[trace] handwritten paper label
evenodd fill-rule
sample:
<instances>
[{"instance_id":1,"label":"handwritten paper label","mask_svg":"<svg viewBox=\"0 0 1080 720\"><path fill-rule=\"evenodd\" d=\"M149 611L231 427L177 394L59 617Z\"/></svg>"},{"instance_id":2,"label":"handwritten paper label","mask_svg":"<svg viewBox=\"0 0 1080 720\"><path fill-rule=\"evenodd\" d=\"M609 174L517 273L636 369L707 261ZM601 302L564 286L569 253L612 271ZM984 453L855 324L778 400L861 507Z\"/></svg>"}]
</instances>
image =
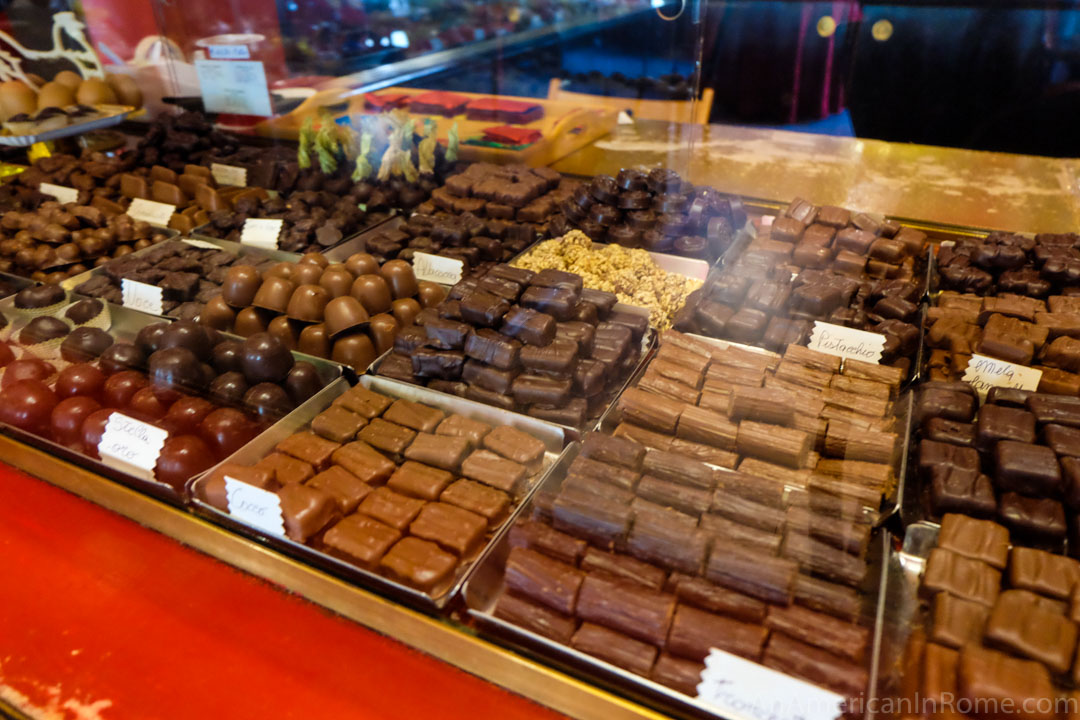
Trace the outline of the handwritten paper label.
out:
<instances>
[{"instance_id":1,"label":"handwritten paper label","mask_svg":"<svg viewBox=\"0 0 1080 720\"><path fill-rule=\"evenodd\" d=\"M167 431L114 411L110 416L98 447L99 455L106 464L121 471L150 481L154 481L154 469L164 443L168 435Z\"/></svg>"},{"instance_id":2,"label":"handwritten paper label","mask_svg":"<svg viewBox=\"0 0 1080 720\"><path fill-rule=\"evenodd\" d=\"M698 699L704 703L716 707L724 717L751 718L755 720L779 720L793 718L804 720L834 720L841 715L842 696L723 651L713 648L705 659L706 667L701 674L701 681L697 687Z\"/></svg>"},{"instance_id":3,"label":"handwritten paper label","mask_svg":"<svg viewBox=\"0 0 1080 720\"><path fill-rule=\"evenodd\" d=\"M250 51L247 45L210 45L208 48L210 58L216 60L246 60L250 58Z\"/></svg>"},{"instance_id":4,"label":"handwritten paper label","mask_svg":"<svg viewBox=\"0 0 1080 720\"><path fill-rule=\"evenodd\" d=\"M188 238L181 241L185 243L197 248L215 250L220 250L220 247L211 242Z\"/></svg>"},{"instance_id":5,"label":"handwritten paper label","mask_svg":"<svg viewBox=\"0 0 1080 720\"><path fill-rule=\"evenodd\" d=\"M204 106L207 112L247 115L267 117L272 115L271 102L263 63L258 61L228 60L196 60L195 64Z\"/></svg>"},{"instance_id":6,"label":"handwritten paper label","mask_svg":"<svg viewBox=\"0 0 1080 720\"><path fill-rule=\"evenodd\" d=\"M1037 390L1043 371L976 354L970 358L962 380L972 385L983 400L991 387L1002 387L1033 391Z\"/></svg>"},{"instance_id":7,"label":"handwritten paper label","mask_svg":"<svg viewBox=\"0 0 1080 720\"><path fill-rule=\"evenodd\" d=\"M414 275L418 281L430 281L447 285L453 285L460 281L463 273L463 260L449 258L418 252L414 256L413 261Z\"/></svg>"},{"instance_id":8,"label":"handwritten paper label","mask_svg":"<svg viewBox=\"0 0 1080 720\"><path fill-rule=\"evenodd\" d=\"M122 278L122 302L123 306L139 311L155 315L163 315L163 289L157 286Z\"/></svg>"},{"instance_id":9,"label":"handwritten paper label","mask_svg":"<svg viewBox=\"0 0 1080 720\"><path fill-rule=\"evenodd\" d=\"M234 479L226 475L224 479L225 483L229 514L241 521L252 525L264 531L283 537L285 532L279 496L275 493L267 491Z\"/></svg>"},{"instance_id":10,"label":"handwritten paper label","mask_svg":"<svg viewBox=\"0 0 1080 720\"><path fill-rule=\"evenodd\" d=\"M47 183L41 183L39 186L39 192L43 194L52 196L61 203L78 203L79 191L74 188Z\"/></svg>"},{"instance_id":11,"label":"handwritten paper label","mask_svg":"<svg viewBox=\"0 0 1080 720\"><path fill-rule=\"evenodd\" d=\"M241 232L240 243L270 250L278 249L278 241L283 225L283 219L262 219L248 218L245 222Z\"/></svg>"},{"instance_id":12,"label":"handwritten paper label","mask_svg":"<svg viewBox=\"0 0 1080 720\"><path fill-rule=\"evenodd\" d=\"M247 168L216 163L212 163L211 168L212 175L214 179L219 185L228 186L247 187Z\"/></svg>"},{"instance_id":13,"label":"handwritten paper label","mask_svg":"<svg viewBox=\"0 0 1080 720\"><path fill-rule=\"evenodd\" d=\"M879 363L883 352L885 336L881 334L868 332L842 326L819 322L815 322L808 347L827 354L872 363Z\"/></svg>"},{"instance_id":14,"label":"handwritten paper label","mask_svg":"<svg viewBox=\"0 0 1080 720\"><path fill-rule=\"evenodd\" d=\"M134 219L143 221L155 226L168 227L169 222L176 209L174 205L152 201L140 198L132 199L132 201L126 213Z\"/></svg>"}]
</instances>

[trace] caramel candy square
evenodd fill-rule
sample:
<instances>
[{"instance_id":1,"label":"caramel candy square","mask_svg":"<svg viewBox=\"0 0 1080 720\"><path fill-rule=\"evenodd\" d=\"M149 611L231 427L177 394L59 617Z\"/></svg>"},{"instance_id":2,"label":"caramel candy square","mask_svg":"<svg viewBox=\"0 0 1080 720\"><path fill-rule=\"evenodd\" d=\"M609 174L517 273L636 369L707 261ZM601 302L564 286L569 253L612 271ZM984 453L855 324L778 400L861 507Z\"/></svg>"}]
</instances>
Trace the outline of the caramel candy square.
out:
<instances>
[{"instance_id":1,"label":"caramel candy square","mask_svg":"<svg viewBox=\"0 0 1080 720\"><path fill-rule=\"evenodd\" d=\"M367 516L358 513L346 517L328 530L323 537L323 545L325 550L332 555L368 568L373 568L395 542L401 538L401 532Z\"/></svg>"},{"instance_id":2,"label":"caramel candy square","mask_svg":"<svg viewBox=\"0 0 1080 720\"><path fill-rule=\"evenodd\" d=\"M469 440L471 447L479 447L483 439L492 429L490 425L459 414L451 414L444 419L435 430L436 435L455 437L464 437Z\"/></svg>"},{"instance_id":3,"label":"caramel candy square","mask_svg":"<svg viewBox=\"0 0 1080 720\"><path fill-rule=\"evenodd\" d=\"M412 522L425 504L425 501L408 497L385 487L379 487L370 493L360 505L358 511L402 531Z\"/></svg>"},{"instance_id":4,"label":"caramel candy square","mask_svg":"<svg viewBox=\"0 0 1080 720\"><path fill-rule=\"evenodd\" d=\"M971 642L981 642L986 622L990 614L990 609L985 605L972 601L961 599L947 592L941 592L935 596L933 604L933 625L929 636L932 641L958 649Z\"/></svg>"},{"instance_id":5,"label":"caramel candy square","mask_svg":"<svg viewBox=\"0 0 1080 720\"><path fill-rule=\"evenodd\" d=\"M309 480L307 485L326 491L335 498L342 513L347 514L353 512L359 504L371 491L373 488L339 465L334 465L319 473Z\"/></svg>"},{"instance_id":6,"label":"caramel candy square","mask_svg":"<svg viewBox=\"0 0 1080 720\"><path fill-rule=\"evenodd\" d=\"M1014 547L1011 552L1008 575L1009 583L1013 588L1024 589L1054 598L1065 600L1069 599L1080 578L1080 565L1074 559L1026 547Z\"/></svg>"},{"instance_id":7,"label":"caramel candy square","mask_svg":"<svg viewBox=\"0 0 1080 720\"><path fill-rule=\"evenodd\" d=\"M967 558L945 549L935 548L931 552L927 562L922 584L923 589L931 593L941 591L952 593L958 597L990 606L996 601L1000 588L1001 573L985 563Z\"/></svg>"},{"instance_id":8,"label":"caramel candy square","mask_svg":"<svg viewBox=\"0 0 1080 720\"><path fill-rule=\"evenodd\" d=\"M432 433L445 416L444 412L438 409L404 399L397 399L382 416L386 420L422 433Z\"/></svg>"},{"instance_id":9,"label":"caramel candy square","mask_svg":"<svg viewBox=\"0 0 1080 720\"><path fill-rule=\"evenodd\" d=\"M367 419L351 411L340 405L333 405L315 417L311 423L311 430L326 439L338 443L345 443L354 440L358 431L367 424Z\"/></svg>"},{"instance_id":10,"label":"caramel candy square","mask_svg":"<svg viewBox=\"0 0 1080 720\"><path fill-rule=\"evenodd\" d=\"M961 652L957 673L958 696L975 707L1002 708L1008 706L1015 708L1015 717L1019 720L1053 720L1058 717L1054 710L1056 697L1047 668L1036 662L1018 659L1000 652L984 648L975 644L966 646ZM1006 712L989 717L1006 717Z\"/></svg>"},{"instance_id":11,"label":"caramel candy square","mask_svg":"<svg viewBox=\"0 0 1080 720\"><path fill-rule=\"evenodd\" d=\"M425 433L419 433L405 452L405 458L451 471L456 471L469 452L470 444L468 439L463 437L455 437Z\"/></svg>"},{"instance_id":12,"label":"caramel candy square","mask_svg":"<svg viewBox=\"0 0 1080 720\"><path fill-rule=\"evenodd\" d=\"M424 506L417 517L409 527L411 533L418 537L435 542L443 548L455 553L460 557L466 555L478 545L488 526L486 519L479 515L454 505L440 502L433 502Z\"/></svg>"},{"instance_id":13,"label":"caramel candy square","mask_svg":"<svg viewBox=\"0 0 1080 720\"><path fill-rule=\"evenodd\" d=\"M1009 548L1009 534L1006 528L992 521L980 520L958 514L947 514L942 519L938 539L938 547L944 548L973 559L983 561L1003 571L1007 564Z\"/></svg>"},{"instance_id":14,"label":"caramel candy square","mask_svg":"<svg viewBox=\"0 0 1080 720\"><path fill-rule=\"evenodd\" d=\"M466 477L486 484L508 493L513 493L520 487L522 482L528 473L527 468L519 463L500 457L494 453L486 450L477 450L461 463L461 473Z\"/></svg>"},{"instance_id":15,"label":"caramel candy square","mask_svg":"<svg viewBox=\"0 0 1080 720\"><path fill-rule=\"evenodd\" d=\"M291 483L282 487L278 492L286 535L291 539L300 542L306 542L325 527L338 516L338 507L334 498L328 493L322 490L297 483Z\"/></svg>"},{"instance_id":16,"label":"caramel candy square","mask_svg":"<svg viewBox=\"0 0 1080 720\"><path fill-rule=\"evenodd\" d=\"M358 385L349 390L334 401L334 405L338 405L369 420L382 414L392 404L392 399Z\"/></svg>"},{"instance_id":17,"label":"caramel candy square","mask_svg":"<svg viewBox=\"0 0 1080 720\"><path fill-rule=\"evenodd\" d=\"M415 461L407 461L396 470L387 483L387 487L395 491L409 496L432 501L437 500L442 492L453 481L453 474Z\"/></svg>"},{"instance_id":18,"label":"caramel candy square","mask_svg":"<svg viewBox=\"0 0 1080 720\"><path fill-rule=\"evenodd\" d=\"M1071 666L1077 639L1076 625L1057 612L1040 607L1032 594L1022 590L1006 590L1001 593L992 611L986 627L986 638L995 645L1006 648L1015 653L1041 662L1058 674L1065 674Z\"/></svg>"},{"instance_id":19,"label":"caramel candy square","mask_svg":"<svg viewBox=\"0 0 1080 720\"><path fill-rule=\"evenodd\" d=\"M533 469L539 469L546 448L542 441L514 428L504 425L495 429L484 438L484 447L512 461Z\"/></svg>"},{"instance_id":20,"label":"caramel candy square","mask_svg":"<svg viewBox=\"0 0 1080 720\"><path fill-rule=\"evenodd\" d=\"M401 455L410 444L416 435L415 431L379 418L375 418L358 433L358 439L368 443L374 448L393 455Z\"/></svg>"},{"instance_id":21,"label":"caramel candy square","mask_svg":"<svg viewBox=\"0 0 1080 720\"><path fill-rule=\"evenodd\" d=\"M280 452L273 452L259 461L254 467L259 468L264 468L272 472L277 482L282 485L305 482L314 476L315 472L313 467L308 463Z\"/></svg>"},{"instance_id":22,"label":"caramel candy square","mask_svg":"<svg viewBox=\"0 0 1080 720\"><path fill-rule=\"evenodd\" d=\"M342 446L334 452L332 459L334 463L340 465L364 482L374 485L384 484L394 471L397 465L363 441L355 441Z\"/></svg>"},{"instance_id":23,"label":"caramel candy square","mask_svg":"<svg viewBox=\"0 0 1080 720\"><path fill-rule=\"evenodd\" d=\"M448 577L457 563L457 559L453 554L443 551L437 544L414 537L405 537L393 546L380 561L380 567L393 577L407 584L422 590L429 590Z\"/></svg>"},{"instance_id":24,"label":"caramel candy square","mask_svg":"<svg viewBox=\"0 0 1080 720\"><path fill-rule=\"evenodd\" d=\"M339 443L328 440L310 431L301 431L292 435L278 443L275 449L310 464L317 470L324 470L329 466L331 457L334 451L340 447Z\"/></svg>"},{"instance_id":25,"label":"caramel candy square","mask_svg":"<svg viewBox=\"0 0 1080 720\"><path fill-rule=\"evenodd\" d=\"M459 479L444 490L439 500L444 503L448 503L485 517L490 528L496 526L507 514L510 504L510 497L506 493L478 482L465 479Z\"/></svg>"},{"instance_id":26,"label":"caramel candy square","mask_svg":"<svg viewBox=\"0 0 1080 720\"><path fill-rule=\"evenodd\" d=\"M223 511L228 511L228 502L225 481L226 476L264 490L276 490L279 486L271 469L256 466L250 467L232 463L224 463L212 471L210 475L196 486L196 492L201 500Z\"/></svg>"}]
</instances>

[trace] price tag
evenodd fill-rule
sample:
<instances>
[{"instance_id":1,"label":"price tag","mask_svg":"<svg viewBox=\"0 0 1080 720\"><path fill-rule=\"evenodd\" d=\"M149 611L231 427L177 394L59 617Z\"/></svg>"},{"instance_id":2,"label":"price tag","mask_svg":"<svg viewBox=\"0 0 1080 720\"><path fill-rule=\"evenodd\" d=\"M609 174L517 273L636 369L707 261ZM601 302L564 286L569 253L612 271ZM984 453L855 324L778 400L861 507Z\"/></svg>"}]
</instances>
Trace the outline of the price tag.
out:
<instances>
[{"instance_id":1,"label":"price tag","mask_svg":"<svg viewBox=\"0 0 1080 720\"><path fill-rule=\"evenodd\" d=\"M78 203L79 191L74 188L47 183L41 183L38 188L40 193L51 196L62 203Z\"/></svg>"},{"instance_id":2,"label":"price tag","mask_svg":"<svg viewBox=\"0 0 1080 720\"><path fill-rule=\"evenodd\" d=\"M245 187L247 186L247 168L216 163L212 163L211 168L212 175L214 179L219 185Z\"/></svg>"},{"instance_id":3,"label":"price tag","mask_svg":"<svg viewBox=\"0 0 1080 720\"><path fill-rule=\"evenodd\" d=\"M188 238L181 241L185 243L197 248L216 250L220 250L221 248L211 242Z\"/></svg>"},{"instance_id":4,"label":"price tag","mask_svg":"<svg viewBox=\"0 0 1080 720\"><path fill-rule=\"evenodd\" d=\"M1037 390L1043 371L1036 369L976 354L970 358L962 380L969 383L978 392L980 399L985 399L987 393L991 387L1002 387L1033 391Z\"/></svg>"},{"instance_id":5,"label":"price tag","mask_svg":"<svg viewBox=\"0 0 1080 720\"><path fill-rule=\"evenodd\" d=\"M868 332L842 326L819 322L815 322L808 348L831 355L873 363L879 363L883 352L885 336L881 334Z\"/></svg>"},{"instance_id":6,"label":"price tag","mask_svg":"<svg viewBox=\"0 0 1080 720\"><path fill-rule=\"evenodd\" d=\"M430 281L447 285L453 285L460 281L463 273L463 261L461 260L417 252L414 256L413 261L414 275L418 281Z\"/></svg>"},{"instance_id":7,"label":"price tag","mask_svg":"<svg viewBox=\"0 0 1080 720\"><path fill-rule=\"evenodd\" d=\"M206 112L235 114L268 117L272 115L271 102L263 63L258 61L230 60L196 60L195 64L204 106Z\"/></svg>"},{"instance_id":8,"label":"price tag","mask_svg":"<svg viewBox=\"0 0 1080 720\"><path fill-rule=\"evenodd\" d=\"M229 513L238 520L248 523L264 531L280 536L285 536L285 532L279 496L275 493L267 491L234 479L226 475L224 479Z\"/></svg>"},{"instance_id":9,"label":"price tag","mask_svg":"<svg viewBox=\"0 0 1080 720\"><path fill-rule=\"evenodd\" d=\"M209 57L216 60L246 60L250 58L250 51L247 45L208 45Z\"/></svg>"},{"instance_id":10,"label":"price tag","mask_svg":"<svg viewBox=\"0 0 1080 720\"><path fill-rule=\"evenodd\" d=\"M161 450L168 435L167 431L114 411L110 416L98 447L99 455L106 464L121 471L150 481L154 480L154 470Z\"/></svg>"},{"instance_id":11,"label":"price tag","mask_svg":"<svg viewBox=\"0 0 1080 720\"><path fill-rule=\"evenodd\" d=\"M139 311L155 315L163 315L163 289L157 286L122 278L122 302L123 306Z\"/></svg>"},{"instance_id":12,"label":"price tag","mask_svg":"<svg viewBox=\"0 0 1080 720\"><path fill-rule=\"evenodd\" d=\"M245 222L241 232L240 243L266 249L274 250L278 248L278 239L282 230L284 221L280 219L260 219L248 218Z\"/></svg>"},{"instance_id":13,"label":"price tag","mask_svg":"<svg viewBox=\"0 0 1080 720\"><path fill-rule=\"evenodd\" d=\"M705 659L706 668L701 672L701 681L697 687L699 700L718 709L723 717L751 718L755 720L776 720L786 718L797 718L801 720L834 720L841 715L844 698L840 695L742 658L714 648Z\"/></svg>"},{"instance_id":14,"label":"price tag","mask_svg":"<svg viewBox=\"0 0 1080 720\"><path fill-rule=\"evenodd\" d=\"M140 198L132 199L132 201L126 213L134 219L144 221L152 225L163 227L168 227L170 220L175 211L175 205L161 203Z\"/></svg>"}]
</instances>

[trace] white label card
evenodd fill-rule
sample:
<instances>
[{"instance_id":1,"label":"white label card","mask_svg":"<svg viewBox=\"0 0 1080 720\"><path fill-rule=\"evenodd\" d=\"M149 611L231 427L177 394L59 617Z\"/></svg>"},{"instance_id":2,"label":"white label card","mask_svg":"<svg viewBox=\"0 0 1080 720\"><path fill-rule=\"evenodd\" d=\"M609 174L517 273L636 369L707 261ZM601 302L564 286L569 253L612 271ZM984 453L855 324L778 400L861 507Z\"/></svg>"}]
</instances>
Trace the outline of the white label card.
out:
<instances>
[{"instance_id":1,"label":"white label card","mask_svg":"<svg viewBox=\"0 0 1080 720\"><path fill-rule=\"evenodd\" d=\"M282 230L284 221L280 219L262 219L248 218L245 222L241 232L240 242L245 245L249 245L261 248L274 250L278 248L278 240Z\"/></svg>"},{"instance_id":2,"label":"white label card","mask_svg":"<svg viewBox=\"0 0 1080 720\"><path fill-rule=\"evenodd\" d=\"M132 201L126 213L136 220L140 220L159 227L168 227L170 220L176 209L173 205L152 201L140 198L132 199Z\"/></svg>"},{"instance_id":3,"label":"white label card","mask_svg":"<svg viewBox=\"0 0 1080 720\"><path fill-rule=\"evenodd\" d=\"M125 307L153 315L163 315L163 289L157 286L122 278L122 303Z\"/></svg>"},{"instance_id":4,"label":"white label card","mask_svg":"<svg viewBox=\"0 0 1080 720\"><path fill-rule=\"evenodd\" d=\"M463 273L463 261L461 260L418 252L414 254L413 263L414 273L417 281L429 281L447 285L453 285L460 281Z\"/></svg>"},{"instance_id":5,"label":"white label card","mask_svg":"<svg viewBox=\"0 0 1080 720\"><path fill-rule=\"evenodd\" d=\"M827 354L872 363L879 363L883 352L885 340L884 335L816 321L808 347Z\"/></svg>"},{"instance_id":6,"label":"white label card","mask_svg":"<svg viewBox=\"0 0 1080 720\"><path fill-rule=\"evenodd\" d=\"M41 183L39 186L39 192L43 194L52 196L61 203L78 203L79 191L74 188L47 183Z\"/></svg>"},{"instance_id":7,"label":"white label card","mask_svg":"<svg viewBox=\"0 0 1080 720\"><path fill-rule=\"evenodd\" d=\"M257 527L261 530L280 536L285 536L284 524L280 502L280 498L277 494L234 479L226 475L224 479L229 513L237 519Z\"/></svg>"},{"instance_id":8,"label":"white label card","mask_svg":"<svg viewBox=\"0 0 1080 720\"><path fill-rule=\"evenodd\" d=\"M195 64L199 80L204 107L209 112L268 117L272 115L271 101L264 69L263 63L258 61L228 60L196 60Z\"/></svg>"},{"instance_id":9,"label":"white label card","mask_svg":"<svg viewBox=\"0 0 1080 720\"><path fill-rule=\"evenodd\" d=\"M164 443L168 435L167 431L114 411L109 418L98 447L99 455L106 464L121 471L151 481L155 480L154 469Z\"/></svg>"},{"instance_id":10,"label":"white label card","mask_svg":"<svg viewBox=\"0 0 1080 720\"><path fill-rule=\"evenodd\" d=\"M248 60L250 57L250 51L247 45L210 45L208 48L210 58L216 60Z\"/></svg>"},{"instance_id":11,"label":"white label card","mask_svg":"<svg viewBox=\"0 0 1080 720\"><path fill-rule=\"evenodd\" d=\"M247 187L247 168L216 163L212 163L211 168L212 175L214 179L219 185L228 186Z\"/></svg>"},{"instance_id":12,"label":"white label card","mask_svg":"<svg viewBox=\"0 0 1080 720\"><path fill-rule=\"evenodd\" d=\"M1002 387L1033 391L1037 390L1043 371L1036 369L976 354L970 358L962 380L969 383L978 392L980 399L984 399L991 387Z\"/></svg>"},{"instance_id":13,"label":"white label card","mask_svg":"<svg viewBox=\"0 0 1080 720\"><path fill-rule=\"evenodd\" d=\"M840 695L742 658L713 648L705 659L706 667L701 674L701 681L697 687L698 699L704 703L717 708L724 717L751 718L755 720L836 720L841 714L844 698Z\"/></svg>"},{"instance_id":14,"label":"white label card","mask_svg":"<svg viewBox=\"0 0 1080 720\"><path fill-rule=\"evenodd\" d=\"M196 239L186 238L181 241L185 243L197 248L215 250L220 250L221 247L210 242Z\"/></svg>"}]
</instances>

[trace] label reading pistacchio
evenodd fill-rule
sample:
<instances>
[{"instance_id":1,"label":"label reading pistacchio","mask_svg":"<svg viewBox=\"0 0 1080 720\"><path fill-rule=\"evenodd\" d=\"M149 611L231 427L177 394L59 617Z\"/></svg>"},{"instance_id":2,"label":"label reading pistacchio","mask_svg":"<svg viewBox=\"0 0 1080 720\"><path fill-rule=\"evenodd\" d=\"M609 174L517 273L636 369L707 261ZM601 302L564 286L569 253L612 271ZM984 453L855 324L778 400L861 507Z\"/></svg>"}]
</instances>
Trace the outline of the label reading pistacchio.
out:
<instances>
[{"instance_id":1,"label":"label reading pistacchio","mask_svg":"<svg viewBox=\"0 0 1080 720\"><path fill-rule=\"evenodd\" d=\"M229 514L241 521L278 536L286 536L279 496L275 493L267 491L237 480L226 475L224 479L225 483Z\"/></svg>"},{"instance_id":2,"label":"label reading pistacchio","mask_svg":"<svg viewBox=\"0 0 1080 720\"><path fill-rule=\"evenodd\" d=\"M811 349L847 359L853 359L871 363L879 363L883 352L885 341L884 335L816 321L808 346Z\"/></svg>"},{"instance_id":3,"label":"label reading pistacchio","mask_svg":"<svg viewBox=\"0 0 1080 720\"><path fill-rule=\"evenodd\" d=\"M247 168L216 163L212 163L211 168L211 172L214 179L219 185L245 187L247 186Z\"/></svg>"},{"instance_id":4,"label":"label reading pistacchio","mask_svg":"<svg viewBox=\"0 0 1080 720\"><path fill-rule=\"evenodd\" d=\"M697 687L698 700L719 710L720 716L745 718L755 720L834 720L841 715L843 700L842 696L723 651L713 648L705 660L706 667L701 674L701 680Z\"/></svg>"},{"instance_id":5,"label":"label reading pistacchio","mask_svg":"<svg viewBox=\"0 0 1080 720\"><path fill-rule=\"evenodd\" d=\"M167 227L172 216L175 212L175 205L161 203L140 198L132 199L132 201L126 213L136 220L140 220L159 227Z\"/></svg>"},{"instance_id":6,"label":"label reading pistacchio","mask_svg":"<svg viewBox=\"0 0 1080 720\"><path fill-rule=\"evenodd\" d=\"M49 183L41 183L39 186L39 192L45 195L51 196L61 203L78 203L79 191L75 188L57 185Z\"/></svg>"},{"instance_id":7,"label":"label reading pistacchio","mask_svg":"<svg viewBox=\"0 0 1080 720\"><path fill-rule=\"evenodd\" d=\"M1033 391L1037 390L1041 379L1042 371L1037 369L1015 364L976 354L970 358L962 380L970 384L984 400L991 387L1002 387Z\"/></svg>"},{"instance_id":8,"label":"label reading pistacchio","mask_svg":"<svg viewBox=\"0 0 1080 720\"><path fill-rule=\"evenodd\" d=\"M453 285L460 281L463 273L463 260L450 258L419 252L414 254L413 263L414 275L418 281L428 281L448 285Z\"/></svg>"},{"instance_id":9,"label":"label reading pistacchio","mask_svg":"<svg viewBox=\"0 0 1080 720\"><path fill-rule=\"evenodd\" d=\"M241 232L240 243L265 249L276 250L278 246L278 240L282 230L284 221L280 219L261 219L249 218L245 222Z\"/></svg>"},{"instance_id":10,"label":"label reading pistacchio","mask_svg":"<svg viewBox=\"0 0 1080 720\"><path fill-rule=\"evenodd\" d=\"M104 463L121 471L150 481L154 480L154 469L164 443L168 435L167 431L114 411L109 418L98 447L99 455Z\"/></svg>"},{"instance_id":11,"label":"label reading pistacchio","mask_svg":"<svg viewBox=\"0 0 1080 720\"><path fill-rule=\"evenodd\" d=\"M122 278L122 302L123 306L142 312L155 315L163 315L163 289L157 286Z\"/></svg>"}]
</instances>

